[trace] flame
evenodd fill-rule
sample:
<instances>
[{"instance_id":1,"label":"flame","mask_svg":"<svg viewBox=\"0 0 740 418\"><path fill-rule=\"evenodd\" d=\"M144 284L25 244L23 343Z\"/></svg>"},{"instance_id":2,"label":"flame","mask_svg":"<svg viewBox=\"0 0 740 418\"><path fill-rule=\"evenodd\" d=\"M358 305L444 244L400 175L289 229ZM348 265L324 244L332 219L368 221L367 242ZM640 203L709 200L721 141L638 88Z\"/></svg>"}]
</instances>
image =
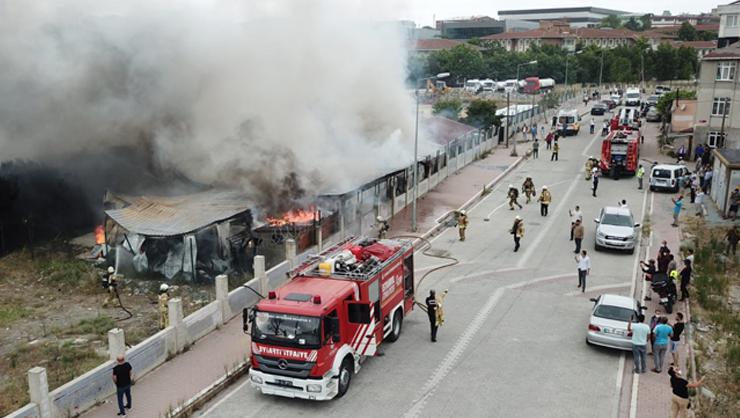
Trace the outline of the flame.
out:
<instances>
[{"instance_id":1,"label":"flame","mask_svg":"<svg viewBox=\"0 0 740 418\"><path fill-rule=\"evenodd\" d=\"M307 224L313 222L316 217L316 210L314 206L308 209L294 209L289 211L278 217L272 217L268 216L266 219L267 223L273 226L281 226L289 224Z\"/></svg>"},{"instance_id":2,"label":"flame","mask_svg":"<svg viewBox=\"0 0 740 418\"><path fill-rule=\"evenodd\" d=\"M103 245L106 241L105 236L105 230L103 226L104 225L97 225L94 231L95 239L95 243L99 245Z\"/></svg>"}]
</instances>

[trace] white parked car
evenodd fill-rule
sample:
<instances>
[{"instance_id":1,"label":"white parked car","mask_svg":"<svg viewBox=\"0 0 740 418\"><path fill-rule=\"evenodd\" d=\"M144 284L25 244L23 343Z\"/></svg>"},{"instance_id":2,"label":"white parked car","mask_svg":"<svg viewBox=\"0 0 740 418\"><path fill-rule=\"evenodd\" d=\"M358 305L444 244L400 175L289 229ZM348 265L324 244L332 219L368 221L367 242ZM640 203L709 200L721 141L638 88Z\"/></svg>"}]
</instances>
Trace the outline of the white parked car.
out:
<instances>
[{"instance_id":1,"label":"white parked car","mask_svg":"<svg viewBox=\"0 0 740 418\"><path fill-rule=\"evenodd\" d=\"M629 320L635 321L644 308L634 298L611 294L604 294L590 300L594 303L589 321L586 339L587 344L593 344L623 350L632 351L631 335L627 330Z\"/></svg>"},{"instance_id":2,"label":"white parked car","mask_svg":"<svg viewBox=\"0 0 740 418\"><path fill-rule=\"evenodd\" d=\"M595 250L600 250L604 248L608 248L629 251L629 253L633 253L637 242L640 224L634 222L632 214L629 208L625 207L604 207L601 211L599 217L593 220L598 224L595 233Z\"/></svg>"},{"instance_id":3,"label":"white parked car","mask_svg":"<svg viewBox=\"0 0 740 418\"><path fill-rule=\"evenodd\" d=\"M652 167L650 172L649 185L650 190L668 190L674 192L678 192L681 186L681 180L690 175L688 168L684 165L678 164L659 164Z\"/></svg>"}]
</instances>

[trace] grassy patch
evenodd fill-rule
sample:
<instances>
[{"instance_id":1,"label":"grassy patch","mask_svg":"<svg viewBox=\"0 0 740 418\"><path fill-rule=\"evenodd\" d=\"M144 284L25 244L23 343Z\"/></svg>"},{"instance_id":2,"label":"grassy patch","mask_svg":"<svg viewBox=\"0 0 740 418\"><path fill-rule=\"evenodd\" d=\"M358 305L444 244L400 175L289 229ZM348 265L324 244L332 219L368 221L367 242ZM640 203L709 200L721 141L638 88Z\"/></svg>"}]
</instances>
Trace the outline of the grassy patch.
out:
<instances>
[{"instance_id":1,"label":"grassy patch","mask_svg":"<svg viewBox=\"0 0 740 418\"><path fill-rule=\"evenodd\" d=\"M107 316L98 316L94 318L81 320L78 324L69 330L68 334L93 334L103 336L107 335L108 331L116 327L115 321L111 318Z\"/></svg>"},{"instance_id":2,"label":"grassy patch","mask_svg":"<svg viewBox=\"0 0 740 418\"><path fill-rule=\"evenodd\" d=\"M95 274L91 266L83 260L55 258L40 261L38 270L42 279L48 283L60 287L73 287L85 289L89 289L98 285Z\"/></svg>"},{"instance_id":3,"label":"grassy patch","mask_svg":"<svg viewBox=\"0 0 740 418\"><path fill-rule=\"evenodd\" d=\"M25 317L29 315L31 311L25 307L17 303L11 303L13 302L1 305L0 308L0 327L4 327L9 325L16 321Z\"/></svg>"},{"instance_id":4,"label":"grassy patch","mask_svg":"<svg viewBox=\"0 0 740 418\"><path fill-rule=\"evenodd\" d=\"M29 402L27 382L27 370L38 365L46 367L50 391L101 364L107 358L99 356L88 346L78 346L66 343L49 342L35 345L23 344L5 358L0 359L0 367L3 371L4 377L0 386L0 415L5 415Z\"/></svg>"}]
</instances>

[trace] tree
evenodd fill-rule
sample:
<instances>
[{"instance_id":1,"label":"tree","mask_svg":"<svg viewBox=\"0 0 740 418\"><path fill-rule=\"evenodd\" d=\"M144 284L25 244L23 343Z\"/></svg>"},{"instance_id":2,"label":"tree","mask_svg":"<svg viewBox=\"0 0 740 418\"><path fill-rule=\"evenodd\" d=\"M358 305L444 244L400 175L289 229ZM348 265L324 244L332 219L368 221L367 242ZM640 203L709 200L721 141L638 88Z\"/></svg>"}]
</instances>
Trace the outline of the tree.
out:
<instances>
[{"instance_id":1,"label":"tree","mask_svg":"<svg viewBox=\"0 0 740 418\"><path fill-rule=\"evenodd\" d=\"M500 117L496 116L496 111L497 107L494 101L482 99L475 99L468 105L466 121L464 122L477 128L488 128L494 125L499 126L501 125Z\"/></svg>"},{"instance_id":2,"label":"tree","mask_svg":"<svg viewBox=\"0 0 740 418\"><path fill-rule=\"evenodd\" d=\"M639 18L641 23L641 28L643 31L651 29L652 23L652 14L645 14Z\"/></svg>"},{"instance_id":3,"label":"tree","mask_svg":"<svg viewBox=\"0 0 740 418\"><path fill-rule=\"evenodd\" d=\"M684 41L693 41L697 40L697 32L693 25L688 22L683 22L680 27L677 34L679 40Z\"/></svg>"},{"instance_id":4,"label":"tree","mask_svg":"<svg viewBox=\"0 0 740 418\"><path fill-rule=\"evenodd\" d=\"M694 49L689 47L683 47L683 46L675 50L676 58L675 62L678 64L675 75L677 79L692 79L697 72L698 66L698 58Z\"/></svg>"},{"instance_id":5,"label":"tree","mask_svg":"<svg viewBox=\"0 0 740 418\"><path fill-rule=\"evenodd\" d=\"M672 48L670 44L664 42L659 45L655 54L655 63L654 61L655 77L659 80L670 80L674 79L676 69L674 48Z\"/></svg>"},{"instance_id":6,"label":"tree","mask_svg":"<svg viewBox=\"0 0 740 418\"><path fill-rule=\"evenodd\" d=\"M450 119L455 120L459 120L459 114L463 107L462 101L458 99L447 99L437 101L433 106L433 113L440 116Z\"/></svg>"},{"instance_id":7,"label":"tree","mask_svg":"<svg viewBox=\"0 0 740 418\"><path fill-rule=\"evenodd\" d=\"M483 58L480 51L474 47L469 45L458 45L451 49L435 51L428 55L428 73L433 74L443 72L449 72L451 75L451 80L461 81L467 78L478 78L484 74L484 68Z\"/></svg>"},{"instance_id":8,"label":"tree","mask_svg":"<svg viewBox=\"0 0 740 418\"><path fill-rule=\"evenodd\" d=\"M620 17L619 16L614 14L611 14L601 19L600 27L608 27L616 29L620 27L622 25L622 21Z\"/></svg>"},{"instance_id":9,"label":"tree","mask_svg":"<svg viewBox=\"0 0 740 418\"><path fill-rule=\"evenodd\" d=\"M637 20L635 17L631 17L623 24L624 28L634 31L640 31L642 28L641 24Z\"/></svg>"},{"instance_id":10,"label":"tree","mask_svg":"<svg viewBox=\"0 0 740 418\"><path fill-rule=\"evenodd\" d=\"M671 110L673 103L677 96L681 99L694 100L696 99L696 92L694 91L678 90L680 91L673 91L663 94L658 101L656 105L656 110L663 116L663 120L667 120L670 118Z\"/></svg>"}]
</instances>

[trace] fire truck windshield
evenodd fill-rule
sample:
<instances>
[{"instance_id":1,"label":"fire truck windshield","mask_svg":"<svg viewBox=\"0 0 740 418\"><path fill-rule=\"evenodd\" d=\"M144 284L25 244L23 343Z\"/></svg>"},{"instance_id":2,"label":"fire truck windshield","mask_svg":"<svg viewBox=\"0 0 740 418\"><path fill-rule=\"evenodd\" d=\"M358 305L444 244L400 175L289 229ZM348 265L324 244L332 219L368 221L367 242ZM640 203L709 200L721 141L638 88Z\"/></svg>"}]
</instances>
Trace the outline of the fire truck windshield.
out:
<instances>
[{"instance_id":1,"label":"fire truck windshield","mask_svg":"<svg viewBox=\"0 0 740 418\"><path fill-rule=\"evenodd\" d=\"M278 313L260 311L256 311L252 329L252 340L256 342L266 342L273 343L277 345L312 348L318 348L320 345L320 335L321 325L320 318Z\"/></svg>"}]
</instances>

